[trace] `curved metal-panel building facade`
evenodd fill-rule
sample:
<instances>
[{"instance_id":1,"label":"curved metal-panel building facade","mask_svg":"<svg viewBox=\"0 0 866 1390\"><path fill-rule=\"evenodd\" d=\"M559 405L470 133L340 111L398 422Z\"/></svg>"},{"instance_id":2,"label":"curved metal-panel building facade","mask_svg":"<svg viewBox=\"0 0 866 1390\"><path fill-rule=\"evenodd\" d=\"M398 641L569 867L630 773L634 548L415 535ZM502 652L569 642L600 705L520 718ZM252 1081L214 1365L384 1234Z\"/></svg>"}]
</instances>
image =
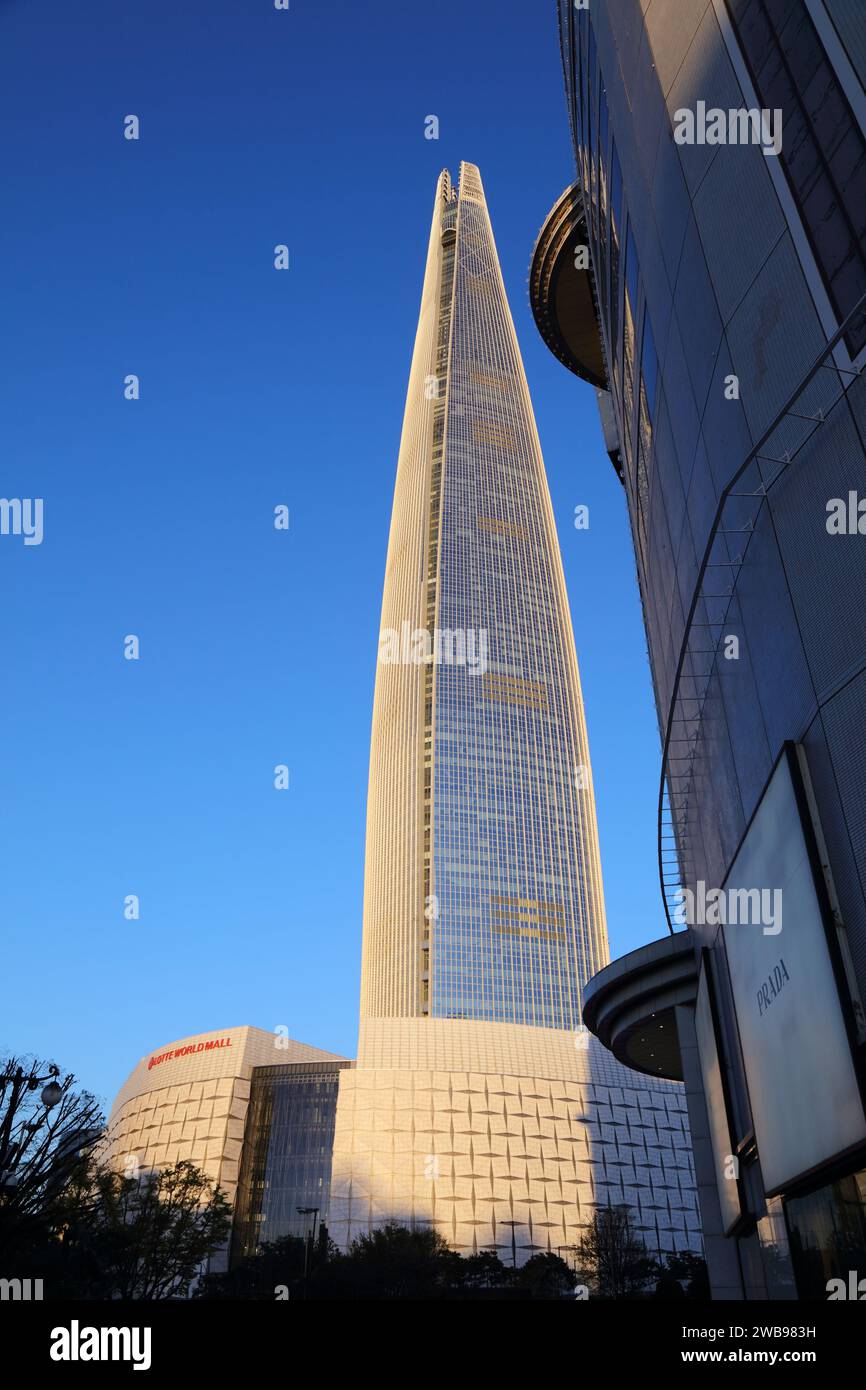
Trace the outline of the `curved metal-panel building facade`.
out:
<instances>
[{"instance_id":1,"label":"curved metal-panel building facade","mask_svg":"<svg viewBox=\"0 0 866 1390\"><path fill-rule=\"evenodd\" d=\"M728 1246L729 1296L788 1296L793 1268L801 1296L823 1296L827 1276L866 1266L866 763L862 736L866 691L866 37L862 6L850 0L631 0L584 8L558 0L564 79L594 292L576 320L564 320L543 276L533 282L535 318L561 361L566 340L579 366L598 321L608 393L605 397L627 500L663 747L659 802L659 860L665 909L672 925L691 926L706 1006L700 1050L708 1096L719 1071L717 1159L737 1157L737 1177L719 1182L720 1208L709 1239ZM732 892L786 902L772 921L728 921L702 904ZM837 1083L863 1138L850 1144L820 1106ZM563 214L559 200L538 243L552 246ZM811 860L804 888L794 886L791 859ZM823 1049L834 1028L845 1041L831 1061ZM782 1135L790 1174L770 1161ZM844 1255L826 1234L845 1228Z\"/></svg>"}]
</instances>

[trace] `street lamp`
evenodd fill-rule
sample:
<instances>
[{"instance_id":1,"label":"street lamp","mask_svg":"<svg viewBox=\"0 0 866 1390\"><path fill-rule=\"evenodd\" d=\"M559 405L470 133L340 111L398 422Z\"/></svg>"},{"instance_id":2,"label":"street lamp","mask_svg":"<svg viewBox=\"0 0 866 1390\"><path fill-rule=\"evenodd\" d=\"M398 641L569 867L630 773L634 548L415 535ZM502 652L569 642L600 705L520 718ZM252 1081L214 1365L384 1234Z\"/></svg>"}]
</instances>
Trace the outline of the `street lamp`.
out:
<instances>
[{"instance_id":1,"label":"street lamp","mask_svg":"<svg viewBox=\"0 0 866 1390\"><path fill-rule=\"evenodd\" d=\"M52 1108L58 1104L62 1098L63 1092L62 1088L58 1082L52 1079L44 1087L41 1094L41 1100L47 1110Z\"/></svg>"},{"instance_id":2,"label":"street lamp","mask_svg":"<svg viewBox=\"0 0 866 1390\"><path fill-rule=\"evenodd\" d=\"M306 1216L313 1215L312 1243L315 1243L315 1233L318 1214L320 1209L317 1207L304 1207L298 1206L296 1209L298 1214ZM308 1263L310 1240L310 1232L308 1228L305 1235L304 1272L303 1276L304 1288L304 1297L306 1300L308 1268Z\"/></svg>"},{"instance_id":3,"label":"street lamp","mask_svg":"<svg viewBox=\"0 0 866 1390\"><path fill-rule=\"evenodd\" d=\"M63 1095L63 1088L57 1081L59 1068L51 1063L45 1076L26 1073L19 1064L13 1072L9 1067L0 1076L0 1097L5 1099L7 1087L11 1088L5 1115L0 1130L0 1193L9 1191L14 1187L16 1179L15 1170L31 1138L44 1124L50 1110L59 1103ZM28 1136L22 1141L12 1138L12 1131L22 1092L35 1090L42 1084L41 1102L45 1108L44 1113L32 1120L21 1123L21 1133Z\"/></svg>"}]
</instances>

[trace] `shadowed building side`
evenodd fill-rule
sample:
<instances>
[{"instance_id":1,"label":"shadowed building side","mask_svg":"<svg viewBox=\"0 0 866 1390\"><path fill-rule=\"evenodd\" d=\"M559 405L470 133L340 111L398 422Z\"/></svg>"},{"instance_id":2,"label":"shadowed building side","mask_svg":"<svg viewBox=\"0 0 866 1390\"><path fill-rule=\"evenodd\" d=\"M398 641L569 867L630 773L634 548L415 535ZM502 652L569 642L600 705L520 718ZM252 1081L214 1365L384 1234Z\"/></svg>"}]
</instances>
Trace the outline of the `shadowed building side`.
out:
<instances>
[{"instance_id":1,"label":"shadowed building side","mask_svg":"<svg viewBox=\"0 0 866 1390\"><path fill-rule=\"evenodd\" d=\"M669 927L686 926L695 955L694 1000L675 1009L701 1187L716 1209L704 1232L728 1296L826 1298L832 1286L866 1271L866 746L860 736L866 699L866 44L862 4L849 0L627 0L581 8L558 0L561 55L578 182L556 202L539 237L531 275L532 306L543 339L562 363L598 387L605 436L628 507L662 745L657 824L660 889ZM603 972L587 991L586 1024L638 1069L654 1049L666 991L637 953Z\"/></svg>"}]
</instances>

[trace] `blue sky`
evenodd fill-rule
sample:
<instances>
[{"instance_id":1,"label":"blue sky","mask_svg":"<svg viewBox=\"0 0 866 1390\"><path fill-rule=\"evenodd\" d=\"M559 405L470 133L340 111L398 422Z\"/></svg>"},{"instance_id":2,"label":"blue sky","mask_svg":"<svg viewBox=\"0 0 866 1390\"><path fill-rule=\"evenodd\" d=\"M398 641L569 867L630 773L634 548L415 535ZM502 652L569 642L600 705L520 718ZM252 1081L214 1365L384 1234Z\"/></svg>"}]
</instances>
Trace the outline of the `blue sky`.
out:
<instances>
[{"instance_id":1,"label":"blue sky","mask_svg":"<svg viewBox=\"0 0 866 1390\"><path fill-rule=\"evenodd\" d=\"M252 1022L352 1056L356 1040L368 741L383 572L398 443L436 176L466 159L480 166L544 449L574 620L590 736L613 954L662 934L655 860L655 817L659 748L624 498L602 447L593 393L552 359L533 326L525 281L534 240L550 206L573 177L552 0L443 0L433 8L394 0L296 0L282 13L267 0L151 0L147 3L0 4L0 102L4 132L0 273L6 320L2 392L4 497L44 497L44 543L0 537L3 751L0 767L0 913L5 977L0 1047L51 1057L108 1101L141 1055L184 1034ZM272 530L274 505L291 508L289 533ZM290 791L273 790L274 764L289 765ZM290 246L291 270L273 270L275 244ZM141 660L123 660L123 637L140 636ZM126 374L139 374L141 400L123 400ZM590 531L574 531L576 504L590 505ZM124 920L124 897L140 895L140 921ZM122 138L126 115L140 116L140 140ZM440 140L424 139L426 115L439 116Z\"/></svg>"}]
</instances>

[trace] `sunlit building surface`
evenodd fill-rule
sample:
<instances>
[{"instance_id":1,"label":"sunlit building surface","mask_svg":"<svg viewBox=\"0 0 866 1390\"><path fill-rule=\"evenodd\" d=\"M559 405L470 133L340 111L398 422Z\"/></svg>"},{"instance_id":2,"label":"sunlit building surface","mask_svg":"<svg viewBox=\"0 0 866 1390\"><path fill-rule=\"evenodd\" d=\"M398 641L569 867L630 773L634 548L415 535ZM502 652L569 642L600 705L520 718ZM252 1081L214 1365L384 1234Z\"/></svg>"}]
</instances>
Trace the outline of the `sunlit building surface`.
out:
<instances>
[{"instance_id":1,"label":"sunlit building surface","mask_svg":"<svg viewBox=\"0 0 866 1390\"><path fill-rule=\"evenodd\" d=\"M662 897L673 928L690 927L699 973L691 1011L715 1176L715 1212L704 1231L712 1244L728 1246L726 1290L733 1297L828 1297L828 1280L866 1274L866 1070L866 746L860 732L866 722L866 211L866 27L860 0L626 0L580 8L559 0L561 52L578 181L556 203L539 238L531 273L531 302L541 334L559 360L599 390L605 442L625 491L663 745L658 830ZM600 1035L628 1043L614 1016L632 985L611 966L591 988Z\"/></svg>"},{"instance_id":2,"label":"sunlit building surface","mask_svg":"<svg viewBox=\"0 0 866 1390\"><path fill-rule=\"evenodd\" d=\"M368 812L361 1017L438 1017L504 1021L559 1028L575 1027L580 1020L580 985L608 959L593 794L576 656L550 499L531 406L478 170L463 164L458 195L445 171L438 181L399 458L382 609L382 641L375 689ZM427 636L428 659L418 663L406 650L389 651L388 634Z\"/></svg>"},{"instance_id":3,"label":"sunlit building surface","mask_svg":"<svg viewBox=\"0 0 866 1390\"><path fill-rule=\"evenodd\" d=\"M641 1077L621 1064L588 1033L473 1021L377 1019L362 1022L357 1063L340 1081L328 1224L339 1245L389 1219L413 1226L433 1225L463 1256L491 1249L508 1265L522 1264L533 1255L550 1251L573 1263L577 1243L597 1208L628 1206L635 1231L653 1255L702 1248L684 1088L660 1077Z\"/></svg>"}]
</instances>

